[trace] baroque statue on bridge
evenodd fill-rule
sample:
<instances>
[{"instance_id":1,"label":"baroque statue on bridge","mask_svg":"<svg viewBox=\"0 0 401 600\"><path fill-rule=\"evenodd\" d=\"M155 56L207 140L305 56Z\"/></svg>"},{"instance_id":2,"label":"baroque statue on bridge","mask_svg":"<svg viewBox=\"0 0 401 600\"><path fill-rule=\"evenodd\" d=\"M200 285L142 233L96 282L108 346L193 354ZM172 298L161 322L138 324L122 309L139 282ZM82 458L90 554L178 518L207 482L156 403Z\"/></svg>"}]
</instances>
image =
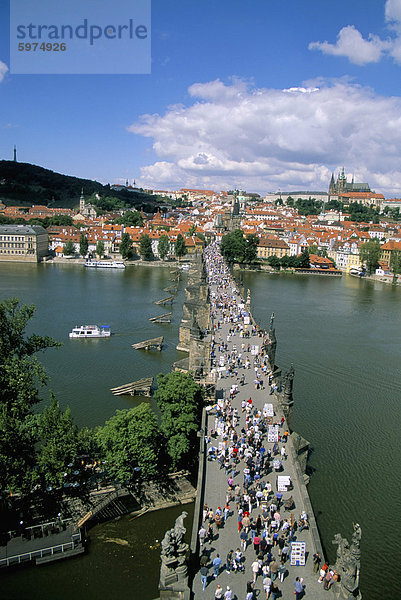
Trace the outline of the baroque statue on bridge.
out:
<instances>
[{"instance_id":1,"label":"baroque statue on bridge","mask_svg":"<svg viewBox=\"0 0 401 600\"><path fill-rule=\"evenodd\" d=\"M354 529L351 546L345 537L344 539L340 534L336 534L332 543L338 545L337 552L337 556L335 568L340 577L340 596L341 600L361 600L362 597L359 591L360 557L361 526L357 523L352 525Z\"/></svg>"}]
</instances>

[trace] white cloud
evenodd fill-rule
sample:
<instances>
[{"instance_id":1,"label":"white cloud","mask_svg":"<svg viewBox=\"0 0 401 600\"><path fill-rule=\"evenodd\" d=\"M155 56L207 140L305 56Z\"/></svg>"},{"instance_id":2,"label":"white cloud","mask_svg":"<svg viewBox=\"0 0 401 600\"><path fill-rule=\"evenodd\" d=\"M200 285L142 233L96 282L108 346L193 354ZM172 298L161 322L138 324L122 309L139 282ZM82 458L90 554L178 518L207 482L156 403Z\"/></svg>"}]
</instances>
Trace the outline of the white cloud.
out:
<instances>
[{"instance_id":1,"label":"white cloud","mask_svg":"<svg viewBox=\"0 0 401 600\"><path fill-rule=\"evenodd\" d=\"M342 56L346 57L353 63L359 65L364 65L370 63L376 63L381 59L384 50L388 48L389 43L381 40L378 37L371 34L369 36L369 40L365 40L357 29L352 25L348 25L340 30L338 35L336 44L332 44L326 41L322 42L311 42L308 47L311 50L319 50L326 54L337 56Z\"/></svg>"},{"instance_id":2,"label":"white cloud","mask_svg":"<svg viewBox=\"0 0 401 600\"><path fill-rule=\"evenodd\" d=\"M142 168L140 183L145 187L201 187L227 190L239 181L247 190L264 191L279 189L327 189L331 171L340 164L379 191L393 193L401 186L401 97L388 98L377 95L372 90L342 81L330 83L319 81L319 90L310 81L308 86L288 90L256 89L238 81L226 86L220 81L193 84L189 90L193 100L190 105L169 107L164 114L143 115L127 129L132 132L152 139L158 161Z\"/></svg>"},{"instance_id":3,"label":"white cloud","mask_svg":"<svg viewBox=\"0 0 401 600\"><path fill-rule=\"evenodd\" d=\"M370 32L368 39L364 39L361 33L352 25L345 26L340 31L337 37L337 42L334 44L327 41L321 42L311 42L308 47L311 50L318 50L326 54L346 57L353 63L362 66L371 63L376 63L386 56L391 57L396 63L401 64L401 0L386 0L385 7L385 19L388 28L392 36L384 40Z\"/></svg>"},{"instance_id":4,"label":"white cloud","mask_svg":"<svg viewBox=\"0 0 401 600\"><path fill-rule=\"evenodd\" d=\"M0 61L0 82L3 80L8 70L8 68L6 64L4 62Z\"/></svg>"}]
</instances>

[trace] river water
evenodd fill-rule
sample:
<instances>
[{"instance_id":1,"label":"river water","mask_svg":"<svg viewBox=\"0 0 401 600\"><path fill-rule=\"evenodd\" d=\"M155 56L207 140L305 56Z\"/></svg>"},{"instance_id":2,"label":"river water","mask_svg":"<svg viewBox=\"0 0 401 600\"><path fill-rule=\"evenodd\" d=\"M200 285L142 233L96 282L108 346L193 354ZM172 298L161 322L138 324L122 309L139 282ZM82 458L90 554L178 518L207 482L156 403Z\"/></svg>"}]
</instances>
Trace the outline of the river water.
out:
<instances>
[{"instance_id":1,"label":"river water","mask_svg":"<svg viewBox=\"0 0 401 600\"><path fill-rule=\"evenodd\" d=\"M293 428L309 440L314 448L310 461L313 472L309 489L325 550L331 560L335 560L334 534L340 532L350 539L353 521L359 521L363 530L361 586L365 600L401 597L398 572L401 554L396 538L401 522L399 487L401 468L399 436L401 384L399 340L401 333L401 289L351 277L333 278L281 275L248 272L243 275L244 286L250 288L252 311L258 323L267 328L273 310L278 341L276 363L285 370L293 362L295 366ZM170 370L172 362L183 356L176 351L186 275L182 279L173 309L172 325L151 324L148 319L171 309L153 305L153 301L169 295L162 289L172 284L169 268L130 267L122 271L89 270L75 265L0 265L0 299L17 295L24 303L35 303L37 311L31 327L35 332L52 336L65 344L58 350L50 349L40 357L50 376L50 385L63 407L69 404L78 425L100 425L118 409L132 407L142 400L111 395L109 388L141 378ZM35 567L12 573L1 572L0 598L12 600L35 599L94 598L117 593L120 599L139 597L149 600L157 596L159 550L156 542L173 523L181 508L146 515L134 521L128 518L97 526L90 531L89 552L87 556L44 567ZM109 324L114 334L110 339L90 340L68 340L68 333L75 324ZM163 352L144 352L133 350L129 344L160 335L166 336ZM108 537L128 540L128 546L107 541Z\"/></svg>"}]
</instances>

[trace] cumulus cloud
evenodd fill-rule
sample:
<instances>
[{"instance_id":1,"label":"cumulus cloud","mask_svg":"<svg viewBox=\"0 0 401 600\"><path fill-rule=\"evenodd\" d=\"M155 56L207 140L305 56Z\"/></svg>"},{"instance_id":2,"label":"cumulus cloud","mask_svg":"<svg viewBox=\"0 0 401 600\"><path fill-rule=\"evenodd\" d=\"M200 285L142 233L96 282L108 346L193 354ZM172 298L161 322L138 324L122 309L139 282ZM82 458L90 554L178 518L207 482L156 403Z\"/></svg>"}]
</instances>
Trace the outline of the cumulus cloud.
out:
<instances>
[{"instance_id":1,"label":"cumulus cloud","mask_svg":"<svg viewBox=\"0 0 401 600\"><path fill-rule=\"evenodd\" d=\"M6 64L4 62L0 61L0 82L3 80L8 70L8 68Z\"/></svg>"},{"instance_id":2,"label":"cumulus cloud","mask_svg":"<svg viewBox=\"0 0 401 600\"><path fill-rule=\"evenodd\" d=\"M371 186L394 193L401 180L401 163L399 157L401 142L401 99L397 97L388 98L377 95L370 89L340 81L328 83L321 80L317 89L312 83L302 88L290 88L286 90L256 88L239 81L226 85L220 81L193 84L190 89L191 103L187 106L182 105L169 107L164 114L143 115L127 129L131 132L151 139L158 161L142 168L141 185L152 187L200 187L220 189L229 189L239 181L245 189L263 192L280 188L326 190L332 170L343 164L361 180L369 182Z\"/></svg>"},{"instance_id":3,"label":"cumulus cloud","mask_svg":"<svg viewBox=\"0 0 401 600\"><path fill-rule=\"evenodd\" d=\"M319 50L326 54L337 56L342 56L347 57L353 64L362 65L378 62L381 58L385 49L389 48L389 42L383 41L376 36L370 34L368 40L365 40L361 34L352 24L341 29L338 35L336 44L332 44L326 41L322 42L311 42L308 47L311 50Z\"/></svg>"},{"instance_id":4,"label":"cumulus cloud","mask_svg":"<svg viewBox=\"0 0 401 600\"><path fill-rule=\"evenodd\" d=\"M362 66L371 63L377 63L385 56L391 57L396 63L401 64L401 0L386 0L385 7L385 20L388 28L392 35L384 40L376 35L370 33L367 40L353 25L348 25L342 28L339 33L335 44L326 41L322 42L316 41L309 44L308 48L311 50L318 50L325 54L347 57L353 63Z\"/></svg>"}]
</instances>

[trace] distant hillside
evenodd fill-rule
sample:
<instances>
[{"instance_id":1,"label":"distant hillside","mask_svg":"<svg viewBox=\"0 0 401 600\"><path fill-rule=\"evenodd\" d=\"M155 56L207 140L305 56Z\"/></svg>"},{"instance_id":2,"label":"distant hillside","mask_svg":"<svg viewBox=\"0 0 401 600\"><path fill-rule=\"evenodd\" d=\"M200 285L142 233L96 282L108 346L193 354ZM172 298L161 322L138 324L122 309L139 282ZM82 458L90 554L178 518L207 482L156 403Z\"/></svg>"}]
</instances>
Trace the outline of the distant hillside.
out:
<instances>
[{"instance_id":1,"label":"distant hillside","mask_svg":"<svg viewBox=\"0 0 401 600\"><path fill-rule=\"evenodd\" d=\"M111 190L109 185L103 186L100 182L60 174L36 165L11 161L0 160L0 200L6 205L30 206L34 204L48 205L52 207L77 208L82 188L85 198L96 192L103 195L116 197L125 201L128 206L140 206L146 203L157 204L157 200L151 195L124 191L117 191Z\"/></svg>"}]
</instances>

